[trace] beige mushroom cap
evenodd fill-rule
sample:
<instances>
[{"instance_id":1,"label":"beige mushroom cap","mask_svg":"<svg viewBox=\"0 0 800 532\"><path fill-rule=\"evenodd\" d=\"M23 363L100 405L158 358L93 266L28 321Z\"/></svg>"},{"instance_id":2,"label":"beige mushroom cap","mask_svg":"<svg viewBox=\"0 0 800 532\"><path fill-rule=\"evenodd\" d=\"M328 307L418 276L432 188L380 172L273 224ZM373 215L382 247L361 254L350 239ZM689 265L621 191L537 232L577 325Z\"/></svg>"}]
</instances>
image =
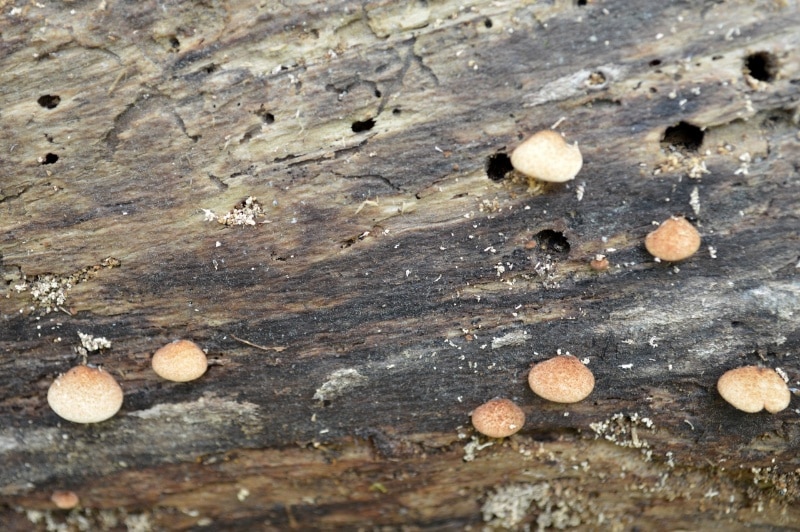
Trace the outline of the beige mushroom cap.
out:
<instances>
[{"instance_id":1,"label":"beige mushroom cap","mask_svg":"<svg viewBox=\"0 0 800 532\"><path fill-rule=\"evenodd\" d=\"M507 399L496 398L491 400L476 408L471 414L472 424L477 431L489 437L496 438L506 437L514 434L522 428L525 422L525 415L521 408L511 401Z\"/></svg>"},{"instance_id":2,"label":"beige mushroom cap","mask_svg":"<svg viewBox=\"0 0 800 532\"><path fill-rule=\"evenodd\" d=\"M77 494L72 491L68 491L56 490L51 496L51 500L58 509L67 510L74 508L79 504L80 500Z\"/></svg>"},{"instance_id":3,"label":"beige mushroom cap","mask_svg":"<svg viewBox=\"0 0 800 532\"><path fill-rule=\"evenodd\" d=\"M655 230L647 235L645 239L645 247L650 254L662 260L671 262L683 260L693 255L700 248L701 238L696 228L683 217L672 217L665 221Z\"/></svg>"},{"instance_id":4,"label":"beige mushroom cap","mask_svg":"<svg viewBox=\"0 0 800 532\"><path fill-rule=\"evenodd\" d=\"M581 169L583 160L579 148L575 145L568 144L560 134L552 130L542 130L530 136L514 149L510 157L511 164L519 172L529 177L544 181L562 183L573 179Z\"/></svg>"},{"instance_id":5,"label":"beige mushroom cap","mask_svg":"<svg viewBox=\"0 0 800 532\"><path fill-rule=\"evenodd\" d=\"M48 403L54 412L64 419L77 423L97 423L113 417L121 408L123 400L123 391L115 379L107 372L99 368L84 365L80 365L73 368L56 378L48 390L47 399Z\"/></svg>"},{"instance_id":6,"label":"beige mushroom cap","mask_svg":"<svg viewBox=\"0 0 800 532\"><path fill-rule=\"evenodd\" d=\"M529 373L528 378L529 386L534 393L547 400L560 403L573 403L585 399L593 390L595 382L592 372L573 355L559 355L534 366Z\"/></svg>"},{"instance_id":7,"label":"beige mushroom cap","mask_svg":"<svg viewBox=\"0 0 800 532\"><path fill-rule=\"evenodd\" d=\"M755 413L765 409L771 413L776 413L788 407L791 399L791 394L785 381L772 369L754 366L746 366L730 370L722 375L718 381L717 388L722 398L739 410L750 413Z\"/></svg>"},{"instance_id":8,"label":"beige mushroom cap","mask_svg":"<svg viewBox=\"0 0 800 532\"><path fill-rule=\"evenodd\" d=\"M197 379L206 372L208 364L206 355L198 345L188 340L177 340L162 347L155 352L152 359L152 367L156 374L165 379L177 382L185 382Z\"/></svg>"}]
</instances>

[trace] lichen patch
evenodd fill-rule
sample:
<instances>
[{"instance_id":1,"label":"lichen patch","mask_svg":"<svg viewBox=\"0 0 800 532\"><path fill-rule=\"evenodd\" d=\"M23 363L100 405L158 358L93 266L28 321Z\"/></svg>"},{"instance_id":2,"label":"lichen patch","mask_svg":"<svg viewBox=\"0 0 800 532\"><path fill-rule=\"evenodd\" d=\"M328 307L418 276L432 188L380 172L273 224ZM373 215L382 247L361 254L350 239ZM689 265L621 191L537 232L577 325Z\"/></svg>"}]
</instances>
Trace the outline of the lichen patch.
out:
<instances>
[{"instance_id":1,"label":"lichen patch","mask_svg":"<svg viewBox=\"0 0 800 532\"><path fill-rule=\"evenodd\" d=\"M530 337L529 333L525 330L518 330L516 331L512 331L501 336L492 338L491 345L491 349L497 349L508 346L516 346L523 345Z\"/></svg>"},{"instance_id":2,"label":"lichen patch","mask_svg":"<svg viewBox=\"0 0 800 532\"><path fill-rule=\"evenodd\" d=\"M483 520L491 526L506 529L513 529L522 523L531 509L533 502L538 512L536 519L537 530L541 531L547 528L563 529L575 527L582 523L581 514L584 510L580 497L569 497L571 490L566 489L558 496L552 486L546 482L534 484L527 483L521 484L513 484L496 489L488 495L482 507Z\"/></svg>"},{"instance_id":3,"label":"lichen patch","mask_svg":"<svg viewBox=\"0 0 800 532\"><path fill-rule=\"evenodd\" d=\"M50 273L37 275L30 282L23 276L22 283L16 284L13 288L19 293L27 291L32 300L32 310L38 310L43 314L47 314L57 309L61 309L68 313L64 308L67 299L68 291L76 285L87 281L96 276L99 271L121 266L121 261L112 257L108 257L97 264L85 267L71 274L65 275L58 275Z\"/></svg>"},{"instance_id":4,"label":"lichen patch","mask_svg":"<svg viewBox=\"0 0 800 532\"><path fill-rule=\"evenodd\" d=\"M202 209L205 221L216 221L222 225L231 226L254 226L258 223L258 219L265 216L265 212L257 198L252 196L249 196L232 210L223 215L218 215L209 209ZM265 220L260 223L266 223Z\"/></svg>"},{"instance_id":5,"label":"lichen patch","mask_svg":"<svg viewBox=\"0 0 800 532\"><path fill-rule=\"evenodd\" d=\"M111 348L111 342L104 337L98 337L78 331L77 333L81 341L81 345L78 349L84 350L84 354L101 350L102 349L107 349Z\"/></svg>"},{"instance_id":6,"label":"lichen patch","mask_svg":"<svg viewBox=\"0 0 800 532\"><path fill-rule=\"evenodd\" d=\"M641 449L647 461L651 460L652 454L648 441L642 437L644 430L651 434L655 429L655 423L648 417L644 417L637 413L630 414L616 413L609 418L600 422L590 423L590 428L595 432L595 439L602 438L619 446Z\"/></svg>"},{"instance_id":7,"label":"lichen patch","mask_svg":"<svg viewBox=\"0 0 800 532\"><path fill-rule=\"evenodd\" d=\"M66 513L62 511L40 510L28 509L24 511L28 520L33 524L42 527L49 531L76 530L93 530L104 531L122 528L132 532L149 532L154 529L151 513L130 513L123 508L107 509L101 509L83 508Z\"/></svg>"},{"instance_id":8,"label":"lichen patch","mask_svg":"<svg viewBox=\"0 0 800 532\"><path fill-rule=\"evenodd\" d=\"M362 386L368 381L367 377L363 376L355 368L347 368L337 370L328 375L326 380L315 392L313 399L320 401L330 401L342 395L351 389Z\"/></svg>"},{"instance_id":9,"label":"lichen patch","mask_svg":"<svg viewBox=\"0 0 800 532\"><path fill-rule=\"evenodd\" d=\"M234 416L254 417L258 414L259 406L253 403L244 401L240 402L217 397L211 394L207 394L195 401L172 403L162 403L145 410L130 412L129 416L147 420L152 419L173 419L195 424L209 423L216 419Z\"/></svg>"}]
</instances>

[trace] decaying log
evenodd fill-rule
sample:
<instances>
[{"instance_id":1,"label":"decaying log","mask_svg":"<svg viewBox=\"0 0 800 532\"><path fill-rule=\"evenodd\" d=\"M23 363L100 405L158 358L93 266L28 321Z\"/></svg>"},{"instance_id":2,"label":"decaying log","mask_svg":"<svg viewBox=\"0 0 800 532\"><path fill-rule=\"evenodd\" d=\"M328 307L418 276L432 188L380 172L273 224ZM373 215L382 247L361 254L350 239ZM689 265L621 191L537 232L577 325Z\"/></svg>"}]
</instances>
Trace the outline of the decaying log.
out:
<instances>
[{"instance_id":1,"label":"decaying log","mask_svg":"<svg viewBox=\"0 0 800 532\"><path fill-rule=\"evenodd\" d=\"M0 234L0 365L0 519L9 530L58 528L266 530L389 527L427 529L576 527L607 530L790 527L800 519L800 420L797 399L778 415L738 413L716 394L715 382L725 370L752 363L779 369L798 386L800 346L800 133L800 18L795 1L581 2L379 2L82 2L6 4L2 10ZM61 420L47 407L46 392L54 378L83 358L114 373L126 393L122 411L110 421L84 427ZM531 187L509 171L507 154L526 134L553 126L582 148L585 165L567 186ZM560 351L586 359L598 382L590 398L574 405L547 403L526 388L528 368ZM654 223L676 214L688 216L704 237L700 253L678 265L654 262L641 245ZM169 384L152 373L148 359L158 347L176 338L191 338L207 350L212 366L198 382ZM494 396L512 397L527 413L526 428L502 442L479 437L469 426L469 411ZM57 511L49 497L57 489L77 492L81 507ZM611 268L597 273L587 263L597 254L607 254Z\"/></svg>"}]
</instances>

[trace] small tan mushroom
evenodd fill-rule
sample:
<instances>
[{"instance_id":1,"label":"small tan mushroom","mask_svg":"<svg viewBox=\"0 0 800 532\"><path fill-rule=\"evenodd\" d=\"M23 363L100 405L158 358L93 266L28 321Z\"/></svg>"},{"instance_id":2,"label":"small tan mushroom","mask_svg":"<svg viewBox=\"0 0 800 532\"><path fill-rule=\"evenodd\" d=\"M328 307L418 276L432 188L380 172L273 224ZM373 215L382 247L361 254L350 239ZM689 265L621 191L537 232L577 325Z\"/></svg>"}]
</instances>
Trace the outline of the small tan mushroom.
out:
<instances>
[{"instance_id":1,"label":"small tan mushroom","mask_svg":"<svg viewBox=\"0 0 800 532\"><path fill-rule=\"evenodd\" d=\"M606 270L611 266L606 256L601 254L597 254L589 263L592 270L599 271L604 271Z\"/></svg>"},{"instance_id":2,"label":"small tan mushroom","mask_svg":"<svg viewBox=\"0 0 800 532\"><path fill-rule=\"evenodd\" d=\"M491 400L476 408L471 414L472 424L477 431L489 437L496 438L503 438L514 434L520 430L523 426L525 421L525 415L521 408L508 399L497 398Z\"/></svg>"},{"instance_id":3,"label":"small tan mushroom","mask_svg":"<svg viewBox=\"0 0 800 532\"><path fill-rule=\"evenodd\" d=\"M645 239L645 247L650 254L662 260L672 262L683 260L693 255L700 248L701 238L696 228L683 217L672 217L662 223L658 228L647 235Z\"/></svg>"},{"instance_id":4,"label":"small tan mushroom","mask_svg":"<svg viewBox=\"0 0 800 532\"><path fill-rule=\"evenodd\" d=\"M64 419L77 423L97 423L113 417L121 408L123 400L123 391L115 379L107 372L99 368L85 365L80 365L73 368L56 378L49 388L47 396L47 401L54 412Z\"/></svg>"},{"instance_id":5,"label":"small tan mushroom","mask_svg":"<svg viewBox=\"0 0 800 532\"><path fill-rule=\"evenodd\" d=\"M51 500L58 509L67 510L77 507L80 501L78 495L72 491L68 491L56 490L51 496Z\"/></svg>"},{"instance_id":6,"label":"small tan mushroom","mask_svg":"<svg viewBox=\"0 0 800 532\"><path fill-rule=\"evenodd\" d=\"M156 374L165 379L177 382L185 382L197 379L206 372L208 364L206 355L198 345L188 340L177 340L162 347L155 352L152 359L152 367Z\"/></svg>"},{"instance_id":7,"label":"small tan mushroom","mask_svg":"<svg viewBox=\"0 0 800 532\"><path fill-rule=\"evenodd\" d=\"M595 382L592 372L573 355L559 355L535 365L530 371L528 377L529 386L534 393L547 400L560 403L573 403L585 399L593 390Z\"/></svg>"},{"instance_id":8,"label":"small tan mushroom","mask_svg":"<svg viewBox=\"0 0 800 532\"><path fill-rule=\"evenodd\" d=\"M575 145L568 144L560 134L552 130L542 130L530 136L514 149L510 157L511 163L515 170L530 178L547 182L562 183L573 179L581 169L583 160L579 148Z\"/></svg>"},{"instance_id":9,"label":"small tan mushroom","mask_svg":"<svg viewBox=\"0 0 800 532\"><path fill-rule=\"evenodd\" d=\"M736 408L744 412L753 413L759 412L764 409L771 413L776 413L788 407L791 399L791 393L786 383L777 372L771 369L757 366L746 366L730 370L721 376L717 384L717 388L723 399Z\"/></svg>"}]
</instances>

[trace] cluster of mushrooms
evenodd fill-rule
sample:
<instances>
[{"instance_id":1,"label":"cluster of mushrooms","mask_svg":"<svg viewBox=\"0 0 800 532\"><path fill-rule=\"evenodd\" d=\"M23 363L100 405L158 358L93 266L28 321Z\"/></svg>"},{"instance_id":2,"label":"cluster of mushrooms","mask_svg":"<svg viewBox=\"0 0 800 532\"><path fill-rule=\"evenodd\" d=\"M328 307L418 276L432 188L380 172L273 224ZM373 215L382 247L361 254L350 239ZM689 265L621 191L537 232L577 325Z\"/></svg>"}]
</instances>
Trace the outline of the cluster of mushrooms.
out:
<instances>
[{"instance_id":1,"label":"cluster of mushrooms","mask_svg":"<svg viewBox=\"0 0 800 532\"><path fill-rule=\"evenodd\" d=\"M47 401L54 412L65 420L77 423L98 423L113 417L123 405L123 391L113 376L101 368L82 363L57 377L48 390ZM515 170L533 181L561 183L574 179L582 166L582 157L578 146L568 144L560 134L552 130L544 130L531 135L512 152L510 159ZM728 371L718 381L718 391L725 400L738 409L751 414L766 409L773 414L788 407L791 397L787 384L776 371L763 367L747 366ZM527 377L532 392L544 399L559 403L575 403L587 398L594 388L595 380L591 371L573 355L559 355L534 366ZM670 217L645 237L645 248L659 261L677 262L690 257L700 248L701 238L696 228L683 217ZM152 369L162 378L177 382L186 382L202 377L208 366L206 355L198 345L188 340L177 340L158 349L152 357ZM476 408L471 415L473 425L478 432L493 438L507 437L519 431L524 426L525 416L521 408L508 399L496 398ZM595 270L609 267L606 258L598 255L591 263Z\"/></svg>"},{"instance_id":2,"label":"cluster of mushrooms","mask_svg":"<svg viewBox=\"0 0 800 532\"><path fill-rule=\"evenodd\" d=\"M531 185L538 182L561 183L574 179L582 166L582 156L577 145L568 144L560 134L552 130L543 130L532 135L515 148L510 157L514 170L526 177ZM728 371L718 380L717 387L720 396L737 409L749 413L756 413L765 409L771 413L776 413L788 407L792 395L786 382L775 370L756 366L745 366ZM528 376L528 383L533 392L544 399L558 403L574 403L585 399L592 392L595 382L593 374L578 358L571 355L559 355L533 366ZM658 261L675 262L685 260L697 252L701 244L701 237L696 228L682 216L672 216L645 237L645 248ZM523 410L509 399L495 398L474 409L471 415L472 424L477 431L491 438L503 438L518 432L526 422ZM589 263L594 270L604 270L610 266L604 255L598 255Z\"/></svg>"},{"instance_id":3,"label":"cluster of mushrooms","mask_svg":"<svg viewBox=\"0 0 800 532\"><path fill-rule=\"evenodd\" d=\"M528 374L528 384L533 392L544 399L558 403L576 403L588 397L595 385L594 374L574 355L559 355L535 365ZM471 416L474 428L484 435L495 438L507 437L519 431L524 426L525 416L521 408L509 399L495 398L474 409Z\"/></svg>"},{"instance_id":4,"label":"cluster of mushrooms","mask_svg":"<svg viewBox=\"0 0 800 532\"><path fill-rule=\"evenodd\" d=\"M52 410L63 419L77 423L98 423L113 417L121 408L123 401L123 391L114 377L102 368L86 364L81 364L58 376L48 389L47 400ZM154 372L164 379L176 382L187 382L199 378L206 372L208 365L206 354L197 344L188 340L177 340L162 347L155 352L151 362Z\"/></svg>"}]
</instances>

